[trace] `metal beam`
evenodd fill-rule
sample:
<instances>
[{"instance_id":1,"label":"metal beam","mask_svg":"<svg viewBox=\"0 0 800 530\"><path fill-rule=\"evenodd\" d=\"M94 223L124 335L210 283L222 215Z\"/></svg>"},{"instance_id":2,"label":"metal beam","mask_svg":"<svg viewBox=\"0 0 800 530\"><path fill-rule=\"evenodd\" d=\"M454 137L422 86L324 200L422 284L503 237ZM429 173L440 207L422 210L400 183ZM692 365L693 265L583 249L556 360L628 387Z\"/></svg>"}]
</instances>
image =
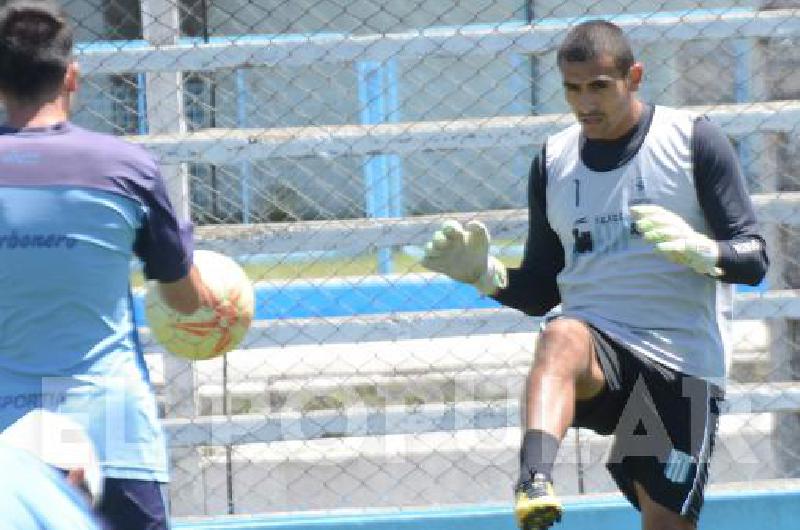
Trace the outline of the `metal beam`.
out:
<instances>
[{"instance_id":1,"label":"metal beam","mask_svg":"<svg viewBox=\"0 0 800 530\"><path fill-rule=\"evenodd\" d=\"M462 149L488 149L500 146L504 148L540 145L545 137L575 122L571 114L552 114L539 116L509 116L469 119L365 125L315 126L267 129L208 129L192 133L133 136L126 138L153 151L163 164L189 161L216 164L231 164L237 162L277 158L367 156L378 153L410 154L420 152ZM728 134L735 137L755 133L796 131L800 122L800 100L772 102L686 107L689 111L708 115Z\"/></svg>"},{"instance_id":2,"label":"metal beam","mask_svg":"<svg viewBox=\"0 0 800 530\"><path fill-rule=\"evenodd\" d=\"M464 222L474 219L479 220L486 224L495 240L514 240L523 243L528 229L528 215L526 209L512 209L476 212L462 212L402 218L332 220L320 221L302 221L290 223L265 223L246 225L213 225L197 227L196 232L199 247L217 251L234 256L245 256L266 252L279 254L284 253L315 251L336 251L345 254L367 253L382 246L423 245L446 217ZM800 226L800 191L752 195L753 201L760 223Z\"/></svg>"},{"instance_id":3,"label":"metal beam","mask_svg":"<svg viewBox=\"0 0 800 530\"><path fill-rule=\"evenodd\" d=\"M243 67L284 65L294 67L361 60L382 61L392 58L403 60L447 56L514 54L541 54L556 49L565 32L577 19L537 19L533 25L517 22L422 29L403 33L362 35L333 34L257 35L240 35L214 39L208 43L187 38L174 45L151 46L139 41L113 42L78 45L76 55L84 75L166 71L202 71ZM761 11L743 8L729 8L722 10L691 10L680 12L654 12L610 17L612 21L620 25L635 42L642 44L703 39L792 37L800 34L800 18L796 9Z\"/></svg>"},{"instance_id":4,"label":"metal beam","mask_svg":"<svg viewBox=\"0 0 800 530\"><path fill-rule=\"evenodd\" d=\"M519 405L517 400L502 400L494 402L461 402L453 404L432 404L417 406L393 406L382 408L355 407L342 410L329 410L304 413L290 412L261 415L239 415L228 418L215 416L186 419L163 419L171 447L235 444L314 439L333 436L353 436L415 434L466 429L493 429L519 426ZM722 412L732 414L800 411L800 383L759 383L734 386L728 389Z\"/></svg>"}]
</instances>

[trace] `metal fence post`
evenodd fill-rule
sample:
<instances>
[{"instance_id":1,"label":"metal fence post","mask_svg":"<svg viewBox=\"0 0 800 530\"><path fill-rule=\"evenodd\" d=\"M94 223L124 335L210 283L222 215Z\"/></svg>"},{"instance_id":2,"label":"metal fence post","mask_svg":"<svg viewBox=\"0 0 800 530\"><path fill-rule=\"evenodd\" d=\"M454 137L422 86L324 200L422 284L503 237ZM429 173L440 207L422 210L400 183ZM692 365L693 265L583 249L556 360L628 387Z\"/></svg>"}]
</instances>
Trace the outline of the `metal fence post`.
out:
<instances>
[{"instance_id":1,"label":"metal fence post","mask_svg":"<svg viewBox=\"0 0 800 530\"><path fill-rule=\"evenodd\" d=\"M768 43L749 39L749 43L740 41L736 42L737 63L735 79L737 101L765 101L771 99L770 89L764 76ZM749 163L754 170L761 193L781 191L784 185L780 169L779 134L765 132L745 138L740 147L743 156L742 163ZM795 366L797 354L791 340L792 321L787 319L769 319L769 334L770 372L768 378L772 381L785 381L799 379ZM800 424L796 413L775 413L772 446L776 467L786 477L797 476L800 464L800 459L794 449L800 441ZM769 289L789 289L788 273L791 269L791 260L786 259L785 247L787 243L786 226L776 223L764 231L771 262L766 281Z\"/></svg>"},{"instance_id":2,"label":"metal fence post","mask_svg":"<svg viewBox=\"0 0 800 530\"><path fill-rule=\"evenodd\" d=\"M362 61L357 64L359 101L361 123L367 125L398 121L399 114L397 92L396 61L391 60L384 63L373 61ZM403 193L401 159L396 155L379 154L366 157L363 166L365 189L366 213L368 217L376 218L387 217L399 217L403 215ZM379 248L378 253L378 272L384 274L392 272L392 248Z\"/></svg>"},{"instance_id":3,"label":"metal fence post","mask_svg":"<svg viewBox=\"0 0 800 530\"><path fill-rule=\"evenodd\" d=\"M139 73L136 78L137 80L137 124L138 134L143 135L148 133L147 99L146 94L147 89L146 76L144 73Z\"/></svg>"},{"instance_id":4,"label":"metal fence post","mask_svg":"<svg viewBox=\"0 0 800 530\"><path fill-rule=\"evenodd\" d=\"M236 101L237 123L237 128L245 128L249 127L248 121L248 113L249 93L247 84L248 78L246 69L240 68L236 70ZM249 161L242 161L240 164L240 183L242 206L242 222L248 225L251 221L251 165Z\"/></svg>"},{"instance_id":5,"label":"metal fence post","mask_svg":"<svg viewBox=\"0 0 800 530\"><path fill-rule=\"evenodd\" d=\"M145 113L147 118L146 129L151 134L178 133L186 132L186 122L184 110L183 72L152 72L145 74L144 84L146 88ZM196 480L200 464L197 449L174 448L170 451L172 486L170 490L172 510L184 513L199 513L202 508L202 481ZM191 418L195 416L195 377L192 363L164 353L165 401L165 417L176 417ZM144 39L151 45L159 46L175 44L180 34L179 5L173 0L140 0ZM190 207L188 173L185 163L160 166L171 200L180 218L188 221L190 217ZM140 130L144 127L140 122Z\"/></svg>"}]
</instances>

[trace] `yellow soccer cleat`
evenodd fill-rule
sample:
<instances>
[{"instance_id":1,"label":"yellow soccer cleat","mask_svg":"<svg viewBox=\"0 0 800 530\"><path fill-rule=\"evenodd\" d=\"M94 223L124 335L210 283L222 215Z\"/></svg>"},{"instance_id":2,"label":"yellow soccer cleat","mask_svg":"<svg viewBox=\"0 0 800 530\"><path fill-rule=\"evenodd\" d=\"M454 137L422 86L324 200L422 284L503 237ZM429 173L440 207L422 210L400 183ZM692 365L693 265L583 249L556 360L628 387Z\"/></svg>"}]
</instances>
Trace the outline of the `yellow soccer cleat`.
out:
<instances>
[{"instance_id":1,"label":"yellow soccer cleat","mask_svg":"<svg viewBox=\"0 0 800 530\"><path fill-rule=\"evenodd\" d=\"M518 526L523 530L545 530L555 523L560 521L563 511L563 506L556 496L551 481L541 474L536 474L532 480L523 482L516 487L515 514Z\"/></svg>"}]
</instances>

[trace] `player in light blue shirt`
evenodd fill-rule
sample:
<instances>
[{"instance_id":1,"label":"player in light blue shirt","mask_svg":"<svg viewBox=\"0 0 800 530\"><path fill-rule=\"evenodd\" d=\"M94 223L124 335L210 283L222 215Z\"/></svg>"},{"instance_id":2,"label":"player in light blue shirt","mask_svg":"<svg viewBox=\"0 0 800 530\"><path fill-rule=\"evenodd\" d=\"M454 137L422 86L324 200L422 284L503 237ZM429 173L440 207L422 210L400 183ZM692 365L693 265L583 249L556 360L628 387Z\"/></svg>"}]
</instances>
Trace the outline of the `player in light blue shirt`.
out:
<instances>
[{"instance_id":1,"label":"player in light blue shirt","mask_svg":"<svg viewBox=\"0 0 800 530\"><path fill-rule=\"evenodd\" d=\"M0 441L0 467L7 478L0 481L0 530L100 530L100 526L92 514L88 500L82 496L80 491L66 481L59 471L45 464L27 451L9 446Z\"/></svg>"},{"instance_id":2,"label":"player in light blue shirt","mask_svg":"<svg viewBox=\"0 0 800 530\"><path fill-rule=\"evenodd\" d=\"M0 10L0 94L7 112L7 123L0 128L0 337L0 429L4 429L33 408L44 408L68 414L86 428L95 445L106 482L99 510L115 530L168 527L162 484L168 480L165 442L133 318L129 270L135 255L143 261L147 278L160 281L162 298L176 310L189 314L211 300L193 266L191 229L178 223L156 163L145 151L115 138L81 129L68 121L71 98L77 89L78 66L72 59L73 30L59 6L49 1L12 0Z\"/></svg>"},{"instance_id":3,"label":"player in light blue shirt","mask_svg":"<svg viewBox=\"0 0 800 530\"><path fill-rule=\"evenodd\" d=\"M102 496L102 479L94 447L84 428L66 416L36 408L0 433L0 467L7 475L0 485L0 530L60 529L99 529L99 522L91 512L90 503L96 503Z\"/></svg>"}]
</instances>

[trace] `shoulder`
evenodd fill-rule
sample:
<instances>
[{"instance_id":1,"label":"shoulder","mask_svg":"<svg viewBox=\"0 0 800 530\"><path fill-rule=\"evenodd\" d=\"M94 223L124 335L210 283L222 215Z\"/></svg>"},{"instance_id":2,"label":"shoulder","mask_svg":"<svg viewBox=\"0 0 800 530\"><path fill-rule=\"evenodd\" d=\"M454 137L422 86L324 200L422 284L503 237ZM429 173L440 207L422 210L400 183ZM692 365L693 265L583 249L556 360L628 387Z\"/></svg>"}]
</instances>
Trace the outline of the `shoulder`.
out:
<instances>
[{"instance_id":1,"label":"shoulder","mask_svg":"<svg viewBox=\"0 0 800 530\"><path fill-rule=\"evenodd\" d=\"M696 140L696 141L704 143L709 142L715 142L723 140L727 143L729 139L720 126L714 122L706 115L697 115L693 122L693 134Z\"/></svg>"},{"instance_id":2,"label":"shoulder","mask_svg":"<svg viewBox=\"0 0 800 530\"><path fill-rule=\"evenodd\" d=\"M87 155L101 156L111 160L117 160L123 163L140 165L144 168L155 169L157 165L155 160L151 153L135 143L114 135L92 131L78 126L72 125L70 133L76 137L84 148Z\"/></svg>"},{"instance_id":3,"label":"shoulder","mask_svg":"<svg viewBox=\"0 0 800 530\"><path fill-rule=\"evenodd\" d=\"M653 116L651 128L678 127L690 132L695 121L702 116L696 112L688 110L659 105L654 105Z\"/></svg>"},{"instance_id":4,"label":"shoulder","mask_svg":"<svg viewBox=\"0 0 800 530\"><path fill-rule=\"evenodd\" d=\"M650 149L669 157L684 159L690 156L694 140L694 124L700 115L693 112L677 108L655 105L652 120L645 142Z\"/></svg>"},{"instance_id":5,"label":"shoulder","mask_svg":"<svg viewBox=\"0 0 800 530\"><path fill-rule=\"evenodd\" d=\"M696 172L704 173L715 168L722 168L726 171L738 166L738 156L730 140L721 127L705 116L699 116L694 123L692 142L692 151Z\"/></svg>"},{"instance_id":6,"label":"shoulder","mask_svg":"<svg viewBox=\"0 0 800 530\"><path fill-rule=\"evenodd\" d=\"M72 171L81 171L75 178L93 187L109 190L139 202L147 200L158 188L163 187L160 170L157 162L151 154L140 146L122 138L89 130L73 125L69 131L70 137L65 139L66 151L62 156L71 160Z\"/></svg>"}]
</instances>

